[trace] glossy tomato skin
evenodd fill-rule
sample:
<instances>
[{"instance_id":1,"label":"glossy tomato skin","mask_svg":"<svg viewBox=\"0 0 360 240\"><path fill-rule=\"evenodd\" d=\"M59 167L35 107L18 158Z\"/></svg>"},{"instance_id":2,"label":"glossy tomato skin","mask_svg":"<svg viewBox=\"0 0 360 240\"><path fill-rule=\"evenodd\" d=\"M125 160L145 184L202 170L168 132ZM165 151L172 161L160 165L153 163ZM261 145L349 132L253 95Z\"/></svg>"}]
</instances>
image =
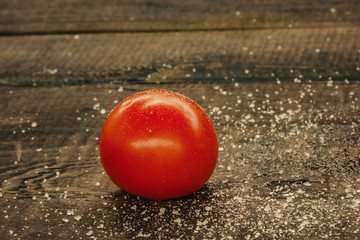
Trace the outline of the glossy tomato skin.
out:
<instances>
[{"instance_id":1,"label":"glossy tomato skin","mask_svg":"<svg viewBox=\"0 0 360 240\"><path fill-rule=\"evenodd\" d=\"M190 99L171 91L163 90L151 90L138 93L125 99L110 113L103 126L100 139L100 154L103 166L111 180L121 188L134 195L149 199L162 200L186 196L198 190L211 176L216 166L218 154L218 143L215 130L211 121L202 108Z\"/></svg>"}]
</instances>

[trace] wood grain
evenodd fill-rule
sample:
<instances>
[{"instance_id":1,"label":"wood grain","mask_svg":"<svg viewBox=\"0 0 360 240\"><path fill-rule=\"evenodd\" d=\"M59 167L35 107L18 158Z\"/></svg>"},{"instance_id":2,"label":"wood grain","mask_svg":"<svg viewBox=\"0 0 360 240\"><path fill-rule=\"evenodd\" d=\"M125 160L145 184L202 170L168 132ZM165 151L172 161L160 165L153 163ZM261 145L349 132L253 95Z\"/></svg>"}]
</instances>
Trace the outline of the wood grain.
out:
<instances>
[{"instance_id":1,"label":"wood grain","mask_svg":"<svg viewBox=\"0 0 360 240\"><path fill-rule=\"evenodd\" d=\"M1 126L0 173L1 189L0 205L3 210L0 233L7 238L33 239L38 238L97 238L102 239L161 238L219 238L312 239L316 238L353 239L358 237L360 185L359 176L360 122L359 97L360 89L358 28L308 29L175 33L102 34L31 36L1 37L1 84L0 93ZM198 102L210 116L215 126L220 144L219 162L216 171L206 186L193 195L185 198L160 202L139 199L125 193L112 184L104 172L98 155L98 138L107 113L120 101L131 94L151 88L163 88L179 92Z\"/></svg>"},{"instance_id":2,"label":"wood grain","mask_svg":"<svg viewBox=\"0 0 360 240\"><path fill-rule=\"evenodd\" d=\"M125 0L117 1L113 0L95 1L55 0L57 1L35 0L23 1L3 0L0 4L0 34L55 33L103 32L146 31L168 31L191 30L237 29L289 28L359 26L360 20L359 14L360 6L357 0L351 0L341 1L337 0L297 1L293 0L239 1L210 1L202 0L193 2L189 0L181 1L149 1L141 0L133 1Z\"/></svg>"},{"instance_id":3,"label":"wood grain","mask_svg":"<svg viewBox=\"0 0 360 240\"><path fill-rule=\"evenodd\" d=\"M328 28L326 29L287 29L243 31L187 32L176 33L100 34L69 35L27 36L20 37L14 36L0 38L0 67L1 85L6 86L58 85L95 84L117 81L140 81L146 83L155 82L204 81L254 81L265 81L278 78L282 80L291 81L304 75L312 80L333 78L353 80L358 79L359 73L357 69L360 59L359 28Z\"/></svg>"},{"instance_id":4,"label":"wood grain","mask_svg":"<svg viewBox=\"0 0 360 240\"><path fill-rule=\"evenodd\" d=\"M98 155L98 139L103 121L116 102L138 91L160 87L156 84L139 84L133 83L71 86L2 88L1 101L8 103L0 109L5 113L2 118L1 182L1 203L5 218L0 226L2 234L10 237L15 235L23 239L55 237L77 237L88 238L87 234L97 238L135 238L143 235L156 238L186 237L203 238L220 238L227 235L237 238L261 236L265 237L288 238L297 237L307 239L323 237L331 232L340 238L354 238L359 225L359 135L359 81L348 82L340 81L329 82L304 80L300 83L270 81L266 83L257 82L162 84L161 88L177 91L190 97L199 103L212 118L220 141L220 153L218 166L213 176L204 188L192 196L176 200L160 202L137 199L117 189L104 173Z\"/></svg>"},{"instance_id":5,"label":"wood grain","mask_svg":"<svg viewBox=\"0 0 360 240\"><path fill-rule=\"evenodd\" d=\"M0 166L0 239L359 239L360 213L360 51L359 4L355 1L320 0L316 1L271 0L263 1L103 1L4 1L0 2ZM169 89L190 97L207 112L214 124L220 144L218 164L214 174L205 186L191 196L167 201L151 201L129 195L114 185L105 174L98 153L99 135L107 114L124 98L140 91L155 88Z\"/></svg>"}]
</instances>

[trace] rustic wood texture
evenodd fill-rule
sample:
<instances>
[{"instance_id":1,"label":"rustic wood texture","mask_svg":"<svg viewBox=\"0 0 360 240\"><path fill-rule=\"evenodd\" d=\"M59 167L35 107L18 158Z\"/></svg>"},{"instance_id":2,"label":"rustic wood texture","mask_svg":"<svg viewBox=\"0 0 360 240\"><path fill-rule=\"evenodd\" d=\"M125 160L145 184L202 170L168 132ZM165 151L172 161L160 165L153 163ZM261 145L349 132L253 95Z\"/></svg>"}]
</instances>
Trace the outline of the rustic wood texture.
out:
<instances>
[{"instance_id":1,"label":"rustic wood texture","mask_svg":"<svg viewBox=\"0 0 360 240\"><path fill-rule=\"evenodd\" d=\"M172 0L160 0L156 1L140 0L104 0L100 1L72 0L57 0L53 1L41 0L30 0L26 1L16 0L1 0L0 5L0 32L10 34L28 33L87 32L132 31L165 31L182 30L243 29L309 27L359 26L360 20L360 3L356 0L320 0L314 1L308 0L304 1L288 0L256 0L248 1L218 0L214 1L204 0L195 1L187 0L180 1Z\"/></svg>"},{"instance_id":2,"label":"rustic wood texture","mask_svg":"<svg viewBox=\"0 0 360 240\"><path fill-rule=\"evenodd\" d=\"M0 6L0 161L0 239L360 239L360 49L359 4L355 1L274 1L245 1L205 2L106 1L91 4L85 1L1 1ZM98 147L100 131L107 114L123 99L137 92L156 88L169 89L188 96L204 108L214 123L220 144L218 165L212 177L204 187L191 196L167 201L152 201L135 197L116 187L105 174L99 158Z\"/></svg>"},{"instance_id":3,"label":"rustic wood texture","mask_svg":"<svg viewBox=\"0 0 360 240\"><path fill-rule=\"evenodd\" d=\"M360 60L358 38L360 34L360 28L354 27L347 28L305 29L284 29L241 31L143 33L63 35L28 36L21 37L15 36L8 36L0 39L0 73L2 77L0 84L16 86L31 85L54 85L90 83L94 84L112 81L133 80L137 82L174 82L203 81L262 80L266 80L278 78L290 80L304 74L313 80L331 77L335 79L357 79L360 72L356 69ZM184 79L184 71L189 73L188 78ZM195 66L196 72L191 71Z\"/></svg>"}]
</instances>

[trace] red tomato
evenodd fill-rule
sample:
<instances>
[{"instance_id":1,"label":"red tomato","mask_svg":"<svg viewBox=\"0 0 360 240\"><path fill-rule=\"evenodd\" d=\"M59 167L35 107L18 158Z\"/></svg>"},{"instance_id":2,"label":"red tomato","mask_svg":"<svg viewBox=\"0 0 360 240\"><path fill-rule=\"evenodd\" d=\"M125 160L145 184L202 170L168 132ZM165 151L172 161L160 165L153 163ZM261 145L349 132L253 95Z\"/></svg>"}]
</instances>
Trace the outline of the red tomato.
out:
<instances>
[{"instance_id":1,"label":"red tomato","mask_svg":"<svg viewBox=\"0 0 360 240\"><path fill-rule=\"evenodd\" d=\"M171 91L163 90L149 90L131 96L120 103L110 114L106 120L101 133L100 142L100 154L103 166L112 181L127 192L140 197L157 200L171 199L189 195L202 187L212 174L217 163L218 151L218 143L215 130L209 118L201 107L188 98Z\"/></svg>"}]
</instances>

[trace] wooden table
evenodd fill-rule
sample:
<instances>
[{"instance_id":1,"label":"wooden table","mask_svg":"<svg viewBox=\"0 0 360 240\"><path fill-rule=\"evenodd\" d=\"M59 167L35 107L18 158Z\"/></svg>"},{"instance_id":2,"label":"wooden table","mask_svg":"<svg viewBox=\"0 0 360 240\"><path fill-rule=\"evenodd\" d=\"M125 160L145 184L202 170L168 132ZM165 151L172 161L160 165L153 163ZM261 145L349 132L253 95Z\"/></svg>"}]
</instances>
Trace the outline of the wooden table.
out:
<instances>
[{"instance_id":1,"label":"wooden table","mask_svg":"<svg viewBox=\"0 0 360 240\"><path fill-rule=\"evenodd\" d=\"M0 184L0 237L4 239L360 239L360 32L360 5L358 0L338 0L297 1L293 0L217 1L127 1L40 0L18 1L2 0L0 4ZM188 197L167 201L152 201L132 196L117 188L104 173L98 154L99 134L107 114L124 98L140 91L155 88L170 89L192 98L209 114L215 126L220 146L218 164L213 176L201 190Z\"/></svg>"}]
</instances>

